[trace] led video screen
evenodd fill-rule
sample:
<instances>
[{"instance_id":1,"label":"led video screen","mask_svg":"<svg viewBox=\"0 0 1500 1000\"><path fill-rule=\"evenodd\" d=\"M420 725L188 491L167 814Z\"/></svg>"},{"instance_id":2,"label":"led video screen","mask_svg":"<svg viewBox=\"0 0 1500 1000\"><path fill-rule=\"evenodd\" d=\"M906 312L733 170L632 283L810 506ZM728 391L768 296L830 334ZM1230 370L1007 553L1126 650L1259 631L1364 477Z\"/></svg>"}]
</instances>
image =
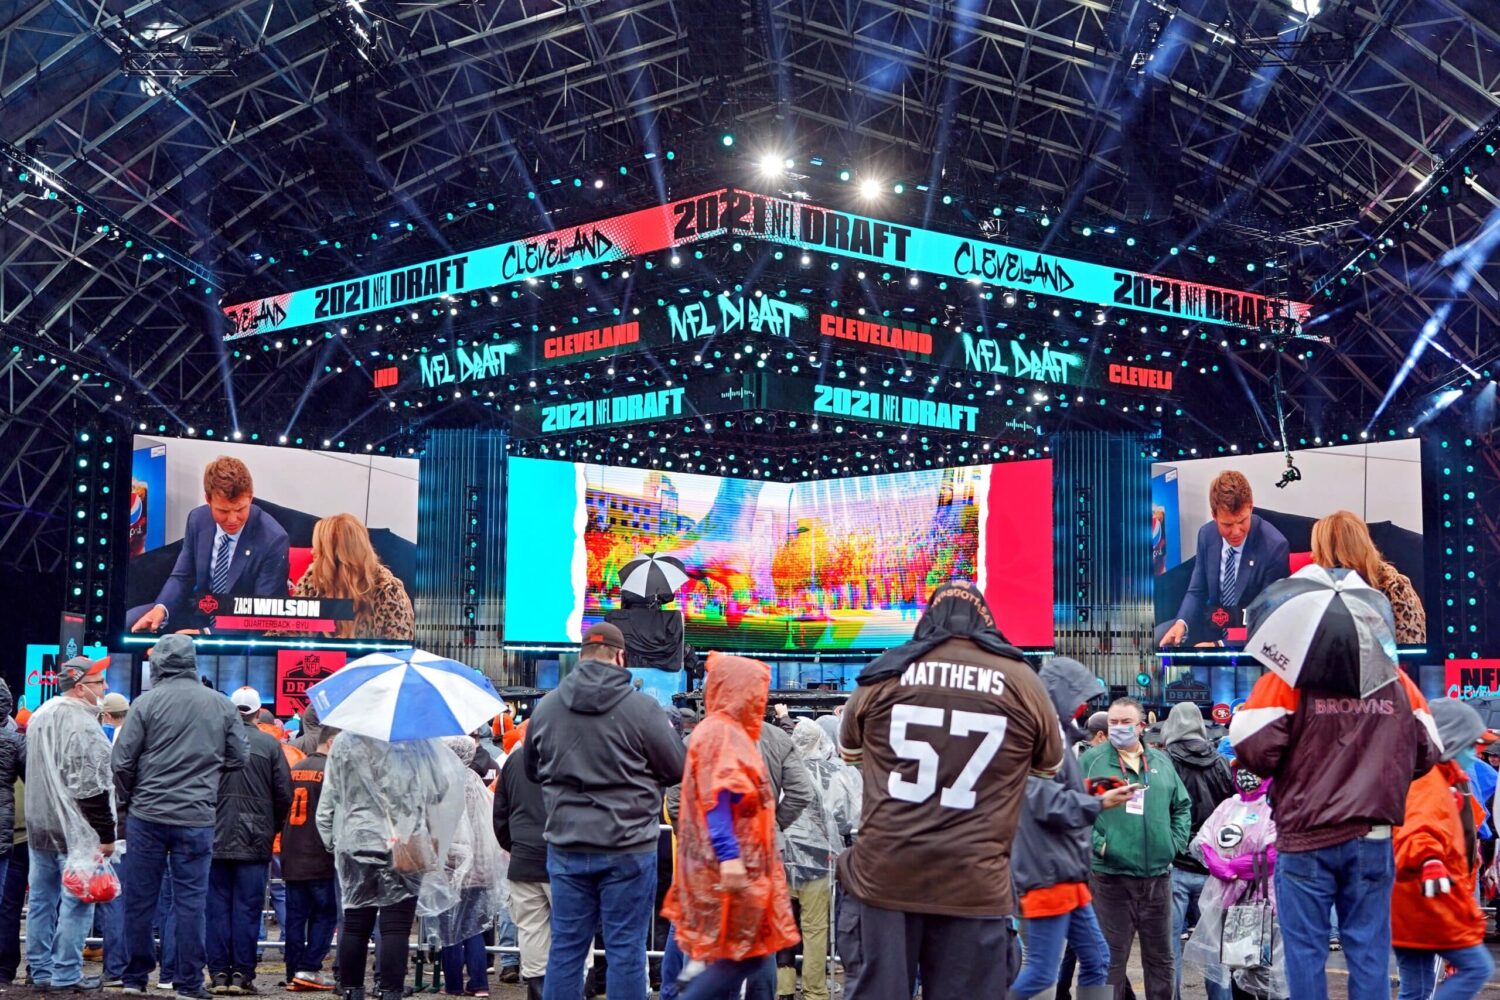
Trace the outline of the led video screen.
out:
<instances>
[{"instance_id":1,"label":"led video screen","mask_svg":"<svg viewBox=\"0 0 1500 1000\"><path fill-rule=\"evenodd\" d=\"M586 627L623 605L620 570L635 557L651 553L678 557L689 578L674 594L685 621L684 639L698 650L881 650L909 638L933 586L954 578L974 580L985 590L1003 633L1018 646L1051 646L1053 639L1053 544L1051 462L1042 460L792 484L519 458L509 460L504 637L512 643L577 643Z\"/></svg>"},{"instance_id":2,"label":"led video screen","mask_svg":"<svg viewBox=\"0 0 1500 1000\"><path fill-rule=\"evenodd\" d=\"M1406 577L1420 600L1424 589L1422 483L1420 445L1417 439L1296 451L1293 459L1302 479L1278 486L1288 468L1282 453L1221 457L1155 464L1152 468L1151 550L1157 643L1164 646L1235 645L1245 640L1244 610L1266 586L1313 561L1312 530L1317 521L1342 510L1362 518L1381 560ZM1239 472L1250 491L1250 515L1210 511L1210 492L1218 476ZM1398 623L1398 640L1403 646L1426 642L1425 625L1408 615ZM1339 542L1341 551L1352 551L1347 543Z\"/></svg>"},{"instance_id":3,"label":"led video screen","mask_svg":"<svg viewBox=\"0 0 1500 1000\"><path fill-rule=\"evenodd\" d=\"M412 641L412 598L416 564L418 460L314 451L229 442L138 435L134 438L129 513L121 529L130 533L124 624L127 633L191 632L231 636Z\"/></svg>"}]
</instances>

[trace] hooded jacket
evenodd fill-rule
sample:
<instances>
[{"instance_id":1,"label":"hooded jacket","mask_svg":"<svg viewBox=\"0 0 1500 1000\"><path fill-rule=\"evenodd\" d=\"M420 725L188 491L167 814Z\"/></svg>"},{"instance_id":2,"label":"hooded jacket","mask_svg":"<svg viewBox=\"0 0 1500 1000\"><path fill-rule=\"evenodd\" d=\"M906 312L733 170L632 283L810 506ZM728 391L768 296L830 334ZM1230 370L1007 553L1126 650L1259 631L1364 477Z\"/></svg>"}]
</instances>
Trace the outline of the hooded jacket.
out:
<instances>
[{"instance_id":1,"label":"hooded jacket","mask_svg":"<svg viewBox=\"0 0 1500 1000\"><path fill-rule=\"evenodd\" d=\"M699 961L740 960L771 954L800 940L775 839L775 793L755 742L762 728L769 688L770 668L756 660L716 654L710 657L705 686L705 719L692 733L683 776L677 862L662 914L673 923L678 944L688 956ZM740 893L719 891L719 861L710 836L707 814L724 792L732 797L733 831L749 883Z\"/></svg>"},{"instance_id":2,"label":"hooded jacket","mask_svg":"<svg viewBox=\"0 0 1500 1000\"><path fill-rule=\"evenodd\" d=\"M289 766L278 741L255 725L254 716L242 716L247 755L244 767L221 773L216 815L213 857L218 861L270 862L273 842L286 820L292 797Z\"/></svg>"},{"instance_id":3,"label":"hooded jacket","mask_svg":"<svg viewBox=\"0 0 1500 1000\"><path fill-rule=\"evenodd\" d=\"M1188 793L1191 804L1191 835L1195 836L1220 803L1235 794L1234 778L1226 761L1208 741L1206 726L1198 706L1190 702L1183 702L1174 706L1162 728L1163 745ZM1207 874L1207 869L1189 847L1178 853L1173 865L1185 871Z\"/></svg>"},{"instance_id":4,"label":"hooded jacket","mask_svg":"<svg viewBox=\"0 0 1500 1000\"><path fill-rule=\"evenodd\" d=\"M1432 713L1445 749L1438 765L1409 786L1404 822L1393 831L1396 877L1392 898L1392 945L1398 947L1429 950L1458 949L1483 944L1485 937L1485 918L1476 901L1476 883L1480 864L1475 833L1484 813L1470 792L1467 775L1454 758L1464 747L1472 747L1484 728L1479 716L1470 706L1447 698L1432 702ZM1423 895L1421 874L1423 865L1430 860L1442 861L1451 879L1451 891L1429 898Z\"/></svg>"},{"instance_id":5,"label":"hooded jacket","mask_svg":"<svg viewBox=\"0 0 1500 1000\"><path fill-rule=\"evenodd\" d=\"M187 636L172 634L158 640L151 659L152 688L136 699L113 747L117 809L141 819L170 826L215 827L221 772L243 767L247 757L246 729L229 698L199 682L193 643Z\"/></svg>"},{"instance_id":6,"label":"hooded jacket","mask_svg":"<svg viewBox=\"0 0 1500 1000\"><path fill-rule=\"evenodd\" d=\"M784 831L783 853L789 881L795 886L828 878L836 868L835 860L852 842L862 804L862 779L855 769L839 760L833 745L821 727L811 719L803 718L796 722L791 737L792 744L810 780L812 800Z\"/></svg>"},{"instance_id":7,"label":"hooded jacket","mask_svg":"<svg viewBox=\"0 0 1500 1000\"><path fill-rule=\"evenodd\" d=\"M11 716L14 709L14 701L8 686L0 680L0 720L4 720L0 732L0 831L12 829L15 822L16 804L14 786L17 779L24 779L26 766L26 742ZM0 859L8 855L12 845L8 842L0 843Z\"/></svg>"},{"instance_id":8,"label":"hooded jacket","mask_svg":"<svg viewBox=\"0 0 1500 1000\"><path fill-rule=\"evenodd\" d=\"M321 742L321 727L315 707L309 701L303 709L300 721L299 736L288 741L288 745L299 751L305 756L316 752Z\"/></svg>"},{"instance_id":9,"label":"hooded jacket","mask_svg":"<svg viewBox=\"0 0 1500 1000\"><path fill-rule=\"evenodd\" d=\"M1085 792L1078 762L1072 754L1065 754L1060 771L1051 778L1028 776L1023 807L1012 849L1011 874L1017 896L1066 883L1088 883L1091 869L1092 827L1102 808L1098 798ZM1073 720L1078 707L1102 692L1094 676L1080 662L1064 657L1051 657L1038 674L1061 720ZM1068 724L1063 722L1065 742L1075 738L1066 732Z\"/></svg>"},{"instance_id":10,"label":"hooded jacket","mask_svg":"<svg viewBox=\"0 0 1500 1000\"><path fill-rule=\"evenodd\" d=\"M632 687L630 673L614 664L585 658L534 709L523 748L523 760L528 775L542 786L547 816L545 839L553 848L586 853L634 853L655 849L662 810L662 788L680 781L686 752L660 704Z\"/></svg>"}]
</instances>

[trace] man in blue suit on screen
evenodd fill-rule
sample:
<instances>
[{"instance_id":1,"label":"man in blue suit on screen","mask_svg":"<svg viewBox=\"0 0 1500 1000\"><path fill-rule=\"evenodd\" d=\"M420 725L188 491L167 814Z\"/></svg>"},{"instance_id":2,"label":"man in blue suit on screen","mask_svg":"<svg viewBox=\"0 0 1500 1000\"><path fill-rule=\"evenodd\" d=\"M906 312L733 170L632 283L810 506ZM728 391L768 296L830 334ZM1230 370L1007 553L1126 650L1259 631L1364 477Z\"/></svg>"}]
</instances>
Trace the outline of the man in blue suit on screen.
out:
<instances>
[{"instance_id":1,"label":"man in blue suit on screen","mask_svg":"<svg viewBox=\"0 0 1500 1000\"><path fill-rule=\"evenodd\" d=\"M179 555L154 604L130 609L125 620L132 632L155 632L185 628L201 620L198 602L205 594L283 597L288 593L289 538L282 526L266 512L253 506L253 482L248 468L241 460L221 455L206 466L204 473L205 504L190 511Z\"/></svg>"},{"instance_id":2,"label":"man in blue suit on screen","mask_svg":"<svg viewBox=\"0 0 1500 1000\"><path fill-rule=\"evenodd\" d=\"M1180 646L1191 640L1193 644L1216 643L1223 638L1226 624L1241 625L1240 609L1247 607L1266 586L1289 575L1289 544L1279 530L1253 513L1253 495L1247 478L1238 471L1229 470L1219 474L1210 484L1209 495L1212 518L1198 533L1196 559L1191 579L1174 624L1161 636L1162 647ZM1220 608L1227 614L1214 621Z\"/></svg>"}]
</instances>

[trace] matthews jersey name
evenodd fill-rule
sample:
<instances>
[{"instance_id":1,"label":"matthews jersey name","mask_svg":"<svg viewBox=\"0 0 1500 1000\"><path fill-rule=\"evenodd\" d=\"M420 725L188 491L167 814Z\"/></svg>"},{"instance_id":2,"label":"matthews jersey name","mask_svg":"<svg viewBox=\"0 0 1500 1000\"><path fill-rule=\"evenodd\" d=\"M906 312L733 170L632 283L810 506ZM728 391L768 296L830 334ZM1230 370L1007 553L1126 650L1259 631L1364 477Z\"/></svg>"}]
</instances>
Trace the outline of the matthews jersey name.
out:
<instances>
[{"instance_id":1,"label":"matthews jersey name","mask_svg":"<svg viewBox=\"0 0 1500 1000\"><path fill-rule=\"evenodd\" d=\"M940 661L918 661L909 665L902 674L899 682L901 686L929 686L953 688L1000 697L1005 693L1005 673L998 669Z\"/></svg>"}]
</instances>

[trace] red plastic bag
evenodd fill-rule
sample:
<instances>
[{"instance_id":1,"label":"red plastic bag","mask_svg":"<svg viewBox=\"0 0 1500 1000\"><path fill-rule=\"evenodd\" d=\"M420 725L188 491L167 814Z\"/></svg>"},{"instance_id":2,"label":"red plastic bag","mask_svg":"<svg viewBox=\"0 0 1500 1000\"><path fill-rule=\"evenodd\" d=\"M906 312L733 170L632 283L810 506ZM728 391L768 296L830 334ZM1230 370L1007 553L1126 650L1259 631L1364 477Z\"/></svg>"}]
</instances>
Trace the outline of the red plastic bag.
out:
<instances>
[{"instance_id":1,"label":"red plastic bag","mask_svg":"<svg viewBox=\"0 0 1500 1000\"><path fill-rule=\"evenodd\" d=\"M78 867L70 866L64 869L62 877L63 886L71 894L86 904L108 902L118 897L120 892L120 883L113 867L106 858L98 857L90 864Z\"/></svg>"}]
</instances>

